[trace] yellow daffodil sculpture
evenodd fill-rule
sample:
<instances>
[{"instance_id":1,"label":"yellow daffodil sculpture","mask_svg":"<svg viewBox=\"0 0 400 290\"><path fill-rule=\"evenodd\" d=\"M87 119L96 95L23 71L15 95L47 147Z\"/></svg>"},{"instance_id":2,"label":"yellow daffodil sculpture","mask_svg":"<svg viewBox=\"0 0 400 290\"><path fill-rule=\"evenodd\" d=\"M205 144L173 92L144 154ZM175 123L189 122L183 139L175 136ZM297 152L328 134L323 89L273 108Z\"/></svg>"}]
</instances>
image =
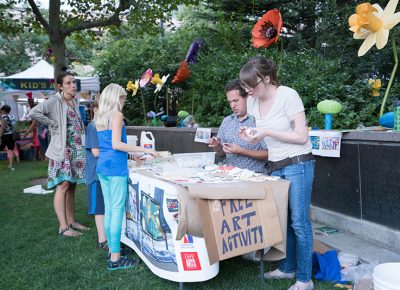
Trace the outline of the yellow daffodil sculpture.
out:
<instances>
[{"instance_id":1,"label":"yellow daffodil sculpture","mask_svg":"<svg viewBox=\"0 0 400 290\"><path fill-rule=\"evenodd\" d=\"M130 92L132 92L132 96L134 96L136 95L139 88L140 87L139 80L136 80L134 84L131 80L129 80L126 86L126 90ZM145 121L146 119L146 110L144 100L143 93L141 90L141 95L144 119Z\"/></svg>"},{"instance_id":2,"label":"yellow daffodil sculpture","mask_svg":"<svg viewBox=\"0 0 400 290\"><path fill-rule=\"evenodd\" d=\"M137 93L137 91L139 87L139 80L136 80L134 84L132 81L128 81L126 88L126 90L132 92L132 96L135 96Z\"/></svg>"},{"instance_id":3,"label":"yellow daffodil sculpture","mask_svg":"<svg viewBox=\"0 0 400 290\"><path fill-rule=\"evenodd\" d=\"M381 80L381 79L377 78L379 79L370 79L369 78L368 83L371 87L371 93L373 97L378 97L380 96Z\"/></svg>"},{"instance_id":4,"label":"yellow daffodil sculpture","mask_svg":"<svg viewBox=\"0 0 400 290\"><path fill-rule=\"evenodd\" d=\"M160 91L170 75L171 74L165 75L161 79L159 75L159 74L156 73L151 80L151 83L157 86L156 87L155 91L153 92L156 93ZM168 92L168 88L166 88L166 113L168 116L169 112L169 107Z\"/></svg>"},{"instance_id":5,"label":"yellow daffodil sculpture","mask_svg":"<svg viewBox=\"0 0 400 290\"><path fill-rule=\"evenodd\" d=\"M360 4L356 7L356 14L351 15L349 18L349 25L355 39L363 39L364 41L358 52L358 56L363 56L372 46L376 45L377 49L382 49L387 44L390 30L400 22L400 13L395 13L398 2L398 0L390 0L384 10L377 4L364 3ZM380 111L380 116L384 115L383 114L385 103L389 92L397 69L398 63L397 49L394 38L392 38L392 43L395 63L382 103Z\"/></svg>"}]
</instances>

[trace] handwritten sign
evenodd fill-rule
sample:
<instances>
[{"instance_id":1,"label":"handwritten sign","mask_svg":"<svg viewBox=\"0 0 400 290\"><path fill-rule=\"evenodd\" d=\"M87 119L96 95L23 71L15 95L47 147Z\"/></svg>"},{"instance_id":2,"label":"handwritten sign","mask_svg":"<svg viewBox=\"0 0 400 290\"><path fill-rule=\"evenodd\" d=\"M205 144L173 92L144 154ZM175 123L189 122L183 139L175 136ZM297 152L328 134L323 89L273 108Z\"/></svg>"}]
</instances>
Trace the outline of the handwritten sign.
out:
<instances>
[{"instance_id":1,"label":"handwritten sign","mask_svg":"<svg viewBox=\"0 0 400 290\"><path fill-rule=\"evenodd\" d=\"M220 200L223 218L221 221L221 229L220 233L222 238L221 242L222 254L224 255L240 248L258 244L263 242L263 235L262 226L257 224L255 225L257 214L252 201L246 200Z\"/></svg>"},{"instance_id":2,"label":"handwritten sign","mask_svg":"<svg viewBox=\"0 0 400 290\"><path fill-rule=\"evenodd\" d=\"M222 260L261 249L268 247L265 234L267 230L265 228L266 220L261 211L259 205L263 200L256 200L223 199L219 200L197 200L203 225L203 230L206 241L208 253L211 265L218 260Z\"/></svg>"}]
</instances>

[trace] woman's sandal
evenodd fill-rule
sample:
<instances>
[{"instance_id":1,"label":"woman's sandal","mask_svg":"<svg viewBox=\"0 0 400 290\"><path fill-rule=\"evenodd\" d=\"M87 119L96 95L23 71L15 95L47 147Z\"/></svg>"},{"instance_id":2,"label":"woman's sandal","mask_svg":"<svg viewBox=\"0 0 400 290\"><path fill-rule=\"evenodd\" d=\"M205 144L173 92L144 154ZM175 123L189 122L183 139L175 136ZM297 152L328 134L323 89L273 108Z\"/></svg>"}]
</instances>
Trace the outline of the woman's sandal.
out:
<instances>
[{"instance_id":1,"label":"woman's sandal","mask_svg":"<svg viewBox=\"0 0 400 290\"><path fill-rule=\"evenodd\" d=\"M118 260L114 262L110 260L107 261L107 268L109 271L113 271L115 270L131 268L136 266L139 264L139 260L126 258L126 257L121 256Z\"/></svg>"},{"instance_id":2,"label":"woman's sandal","mask_svg":"<svg viewBox=\"0 0 400 290\"><path fill-rule=\"evenodd\" d=\"M83 234L79 232L74 230L74 229L69 228L71 227L67 227L63 229L62 229L59 230L58 234L59 236L72 237L76 237L81 235ZM69 232L70 230L71 234L67 234L65 233Z\"/></svg>"},{"instance_id":3,"label":"woman's sandal","mask_svg":"<svg viewBox=\"0 0 400 290\"><path fill-rule=\"evenodd\" d=\"M76 231L86 231L90 229L90 228L87 227L78 223L79 222L74 222L76 223L72 223L68 226L72 229Z\"/></svg>"},{"instance_id":4,"label":"woman's sandal","mask_svg":"<svg viewBox=\"0 0 400 290\"><path fill-rule=\"evenodd\" d=\"M108 245L107 240L103 242L97 242L97 249L100 249L108 251L109 249Z\"/></svg>"}]
</instances>

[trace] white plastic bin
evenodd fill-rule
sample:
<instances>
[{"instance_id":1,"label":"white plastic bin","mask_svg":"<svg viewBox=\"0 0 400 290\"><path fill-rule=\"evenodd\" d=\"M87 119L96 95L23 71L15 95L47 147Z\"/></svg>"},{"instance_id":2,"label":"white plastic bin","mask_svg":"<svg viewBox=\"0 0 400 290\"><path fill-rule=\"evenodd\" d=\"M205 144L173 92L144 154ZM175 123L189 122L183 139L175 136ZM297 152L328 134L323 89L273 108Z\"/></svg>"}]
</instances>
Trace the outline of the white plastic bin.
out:
<instances>
[{"instance_id":1,"label":"white plastic bin","mask_svg":"<svg viewBox=\"0 0 400 290\"><path fill-rule=\"evenodd\" d=\"M173 156L177 165L181 167L187 167L191 168L202 167L207 165L211 165L215 163L215 152L200 152L198 153L184 153L174 154Z\"/></svg>"},{"instance_id":2,"label":"white plastic bin","mask_svg":"<svg viewBox=\"0 0 400 290\"><path fill-rule=\"evenodd\" d=\"M138 137L135 135L127 135L127 144L129 144L137 146Z\"/></svg>"},{"instance_id":3,"label":"white plastic bin","mask_svg":"<svg viewBox=\"0 0 400 290\"><path fill-rule=\"evenodd\" d=\"M385 263L379 265L374 268L373 278L374 288L376 290L400 290L400 263Z\"/></svg>"}]
</instances>

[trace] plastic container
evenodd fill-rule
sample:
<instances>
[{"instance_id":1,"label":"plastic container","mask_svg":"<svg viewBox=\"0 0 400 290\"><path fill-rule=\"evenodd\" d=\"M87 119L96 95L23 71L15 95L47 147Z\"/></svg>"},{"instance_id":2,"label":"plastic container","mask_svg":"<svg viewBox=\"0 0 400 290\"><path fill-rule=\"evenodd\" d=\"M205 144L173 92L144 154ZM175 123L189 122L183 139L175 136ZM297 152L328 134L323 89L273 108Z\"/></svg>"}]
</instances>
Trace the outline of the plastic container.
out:
<instances>
[{"instance_id":1,"label":"plastic container","mask_svg":"<svg viewBox=\"0 0 400 290\"><path fill-rule=\"evenodd\" d=\"M140 145L142 148L151 149L155 150L155 139L152 133L153 132L147 131L142 131L141 134L140 141Z\"/></svg>"},{"instance_id":2,"label":"plastic container","mask_svg":"<svg viewBox=\"0 0 400 290\"><path fill-rule=\"evenodd\" d=\"M127 144L133 145L137 146L137 143L138 139L136 135L127 135Z\"/></svg>"},{"instance_id":3,"label":"plastic container","mask_svg":"<svg viewBox=\"0 0 400 290\"><path fill-rule=\"evenodd\" d=\"M400 100L396 100L395 104L394 113L394 124L393 131L400 132Z\"/></svg>"},{"instance_id":4,"label":"plastic container","mask_svg":"<svg viewBox=\"0 0 400 290\"><path fill-rule=\"evenodd\" d=\"M385 263L377 266L374 269L373 277L374 287L375 290L400 290L400 263Z\"/></svg>"},{"instance_id":5,"label":"plastic container","mask_svg":"<svg viewBox=\"0 0 400 290\"><path fill-rule=\"evenodd\" d=\"M338 255L338 259L340 264L342 268L347 268L357 266L359 262L359 257L356 255L349 253L344 252L340 252Z\"/></svg>"},{"instance_id":6,"label":"plastic container","mask_svg":"<svg viewBox=\"0 0 400 290\"><path fill-rule=\"evenodd\" d=\"M177 165L181 167L187 167L191 168L198 167L202 167L207 165L211 165L215 163L215 152L201 152L197 153L186 153L174 154L173 156Z\"/></svg>"}]
</instances>

